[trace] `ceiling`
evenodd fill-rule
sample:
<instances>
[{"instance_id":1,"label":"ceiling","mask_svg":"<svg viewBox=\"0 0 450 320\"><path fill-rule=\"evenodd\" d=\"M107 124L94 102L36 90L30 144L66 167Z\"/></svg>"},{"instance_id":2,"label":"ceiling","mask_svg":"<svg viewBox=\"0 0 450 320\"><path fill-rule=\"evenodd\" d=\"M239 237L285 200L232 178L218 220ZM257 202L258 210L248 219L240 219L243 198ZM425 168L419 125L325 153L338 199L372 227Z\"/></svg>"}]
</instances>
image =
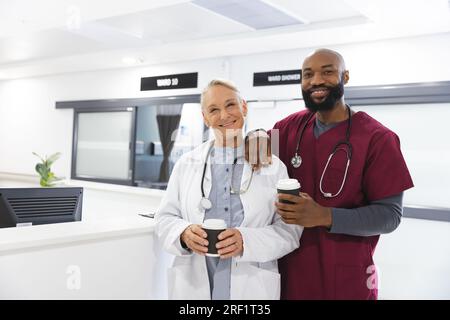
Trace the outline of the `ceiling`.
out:
<instances>
[{"instance_id":1,"label":"ceiling","mask_svg":"<svg viewBox=\"0 0 450 320\"><path fill-rule=\"evenodd\" d=\"M314 47L384 39L450 32L450 17L449 0L239 0L132 0L122 1L100 0L0 0L0 80L50 74L156 64L206 58L257 53L306 47Z\"/></svg>"}]
</instances>

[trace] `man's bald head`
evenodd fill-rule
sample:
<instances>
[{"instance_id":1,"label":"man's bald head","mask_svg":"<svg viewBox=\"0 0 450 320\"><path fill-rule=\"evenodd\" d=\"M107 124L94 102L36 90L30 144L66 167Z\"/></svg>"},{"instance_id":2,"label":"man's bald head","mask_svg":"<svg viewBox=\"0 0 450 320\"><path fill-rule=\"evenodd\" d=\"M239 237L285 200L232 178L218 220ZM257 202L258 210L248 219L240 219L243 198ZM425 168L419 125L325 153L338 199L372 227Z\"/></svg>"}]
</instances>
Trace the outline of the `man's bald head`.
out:
<instances>
[{"instance_id":1,"label":"man's bald head","mask_svg":"<svg viewBox=\"0 0 450 320\"><path fill-rule=\"evenodd\" d=\"M336 51L329 49L325 48L321 48L316 50L305 58L303 65L303 67L312 59L319 56L327 56L334 60L335 60L336 66L338 66L340 72L342 72L346 70L345 63L344 59L341 54Z\"/></svg>"}]
</instances>

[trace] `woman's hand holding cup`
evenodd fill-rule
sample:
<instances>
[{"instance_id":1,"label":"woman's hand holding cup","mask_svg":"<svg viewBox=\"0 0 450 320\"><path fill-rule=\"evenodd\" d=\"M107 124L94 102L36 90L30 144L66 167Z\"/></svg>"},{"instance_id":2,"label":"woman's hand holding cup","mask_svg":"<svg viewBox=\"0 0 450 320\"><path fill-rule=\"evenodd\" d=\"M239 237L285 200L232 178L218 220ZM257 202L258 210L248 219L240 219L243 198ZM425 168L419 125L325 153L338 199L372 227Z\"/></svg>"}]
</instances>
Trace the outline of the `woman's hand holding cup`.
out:
<instances>
[{"instance_id":1,"label":"woman's hand holding cup","mask_svg":"<svg viewBox=\"0 0 450 320\"><path fill-rule=\"evenodd\" d=\"M237 256L242 254L243 250L243 240L242 235L238 229L226 229L225 231L221 232L218 236L219 241L216 245L219 254L221 259L225 259Z\"/></svg>"},{"instance_id":2,"label":"woman's hand holding cup","mask_svg":"<svg viewBox=\"0 0 450 320\"><path fill-rule=\"evenodd\" d=\"M207 235L206 233L199 224L191 224L185 229L181 235L181 239L189 249L196 253L201 255L205 255L208 250L208 240L206 240Z\"/></svg>"}]
</instances>

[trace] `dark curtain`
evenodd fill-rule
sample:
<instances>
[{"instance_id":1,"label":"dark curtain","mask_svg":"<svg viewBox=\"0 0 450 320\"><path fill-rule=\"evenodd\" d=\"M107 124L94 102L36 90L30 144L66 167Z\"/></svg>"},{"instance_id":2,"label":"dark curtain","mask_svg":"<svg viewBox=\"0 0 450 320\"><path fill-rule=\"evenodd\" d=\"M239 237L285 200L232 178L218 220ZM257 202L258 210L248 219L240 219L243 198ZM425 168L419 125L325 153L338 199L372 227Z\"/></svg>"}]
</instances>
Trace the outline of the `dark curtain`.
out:
<instances>
[{"instance_id":1,"label":"dark curtain","mask_svg":"<svg viewBox=\"0 0 450 320\"><path fill-rule=\"evenodd\" d=\"M174 145L175 141L171 139L173 133L178 127L181 119L181 115L156 115L158 127L160 138L163 154L163 160L160 169L159 182L167 182L169 179L169 158Z\"/></svg>"}]
</instances>

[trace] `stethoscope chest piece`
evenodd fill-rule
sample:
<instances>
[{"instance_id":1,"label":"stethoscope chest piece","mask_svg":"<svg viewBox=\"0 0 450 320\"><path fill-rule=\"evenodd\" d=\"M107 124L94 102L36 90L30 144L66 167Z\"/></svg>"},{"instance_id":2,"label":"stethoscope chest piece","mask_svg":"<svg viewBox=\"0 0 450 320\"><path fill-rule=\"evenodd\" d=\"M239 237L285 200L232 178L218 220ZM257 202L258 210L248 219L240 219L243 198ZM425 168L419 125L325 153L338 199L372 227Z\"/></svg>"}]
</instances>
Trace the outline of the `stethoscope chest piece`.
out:
<instances>
[{"instance_id":1,"label":"stethoscope chest piece","mask_svg":"<svg viewBox=\"0 0 450 320\"><path fill-rule=\"evenodd\" d=\"M296 153L294 157L292 157L291 162L292 166L295 168L299 168L301 166L302 162L302 158Z\"/></svg>"},{"instance_id":2,"label":"stethoscope chest piece","mask_svg":"<svg viewBox=\"0 0 450 320\"><path fill-rule=\"evenodd\" d=\"M202 197L200 201L200 209L207 210L208 210L212 208L212 204L210 200L208 198L204 197Z\"/></svg>"}]
</instances>

